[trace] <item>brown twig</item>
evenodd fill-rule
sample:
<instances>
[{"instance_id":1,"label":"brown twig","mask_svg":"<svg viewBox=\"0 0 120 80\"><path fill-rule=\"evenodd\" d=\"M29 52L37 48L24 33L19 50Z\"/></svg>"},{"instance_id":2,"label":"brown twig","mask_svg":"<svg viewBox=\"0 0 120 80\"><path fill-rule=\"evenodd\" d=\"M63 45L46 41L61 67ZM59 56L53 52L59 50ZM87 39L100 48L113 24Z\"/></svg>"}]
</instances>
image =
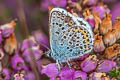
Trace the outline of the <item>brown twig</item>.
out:
<instances>
[{"instance_id":1,"label":"brown twig","mask_svg":"<svg viewBox=\"0 0 120 80\"><path fill-rule=\"evenodd\" d=\"M26 22L25 14L23 9L22 0L16 0L17 6L18 7L17 11L18 9L17 13L22 27L24 34L25 38L29 38L29 33L28 28ZM30 53L30 59L31 57L30 63L35 76L35 80L40 80L40 78L39 74L37 70L37 67L34 55L33 54L31 49L29 47Z\"/></svg>"}]
</instances>

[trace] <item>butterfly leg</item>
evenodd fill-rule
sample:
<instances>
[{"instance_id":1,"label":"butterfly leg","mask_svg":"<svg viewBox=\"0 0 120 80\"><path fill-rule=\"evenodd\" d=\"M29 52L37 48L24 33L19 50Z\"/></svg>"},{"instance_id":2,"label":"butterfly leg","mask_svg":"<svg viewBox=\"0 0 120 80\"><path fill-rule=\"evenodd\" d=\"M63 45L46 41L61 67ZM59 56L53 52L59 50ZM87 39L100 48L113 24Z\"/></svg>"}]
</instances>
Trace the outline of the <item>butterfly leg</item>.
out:
<instances>
[{"instance_id":1,"label":"butterfly leg","mask_svg":"<svg viewBox=\"0 0 120 80\"><path fill-rule=\"evenodd\" d=\"M71 73L72 72L72 68L68 60L67 59L67 64L70 69Z\"/></svg>"},{"instance_id":2,"label":"butterfly leg","mask_svg":"<svg viewBox=\"0 0 120 80\"><path fill-rule=\"evenodd\" d=\"M61 70L60 63L57 59L56 61L56 65L57 65L59 72Z\"/></svg>"}]
</instances>

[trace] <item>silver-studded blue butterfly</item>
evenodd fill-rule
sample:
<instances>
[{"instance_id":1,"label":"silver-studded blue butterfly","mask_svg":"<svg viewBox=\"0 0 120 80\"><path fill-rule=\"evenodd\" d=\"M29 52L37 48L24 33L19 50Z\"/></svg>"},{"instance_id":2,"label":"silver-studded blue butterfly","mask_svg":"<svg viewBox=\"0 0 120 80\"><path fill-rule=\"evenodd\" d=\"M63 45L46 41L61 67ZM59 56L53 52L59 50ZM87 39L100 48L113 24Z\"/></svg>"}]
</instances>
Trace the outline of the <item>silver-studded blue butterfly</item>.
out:
<instances>
[{"instance_id":1,"label":"silver-studded blue butterfly","mask_svg":"<svg viewBox=\"0 0 120 80\"><path fill-rule=\"evenodd\" d=\"M83 55L84 54L89 53L93 48L93 44L94 40L92 31L91 27L88 23L88 22L83 19L73 15L65 10L61 8L53 8L50 13L49 19L50 35L50 45L51 49L48 53L47 55L51 57L55 60L58 62L56 63L68 62L68 61L79 57Z\"/></svg>"}]
</instances>

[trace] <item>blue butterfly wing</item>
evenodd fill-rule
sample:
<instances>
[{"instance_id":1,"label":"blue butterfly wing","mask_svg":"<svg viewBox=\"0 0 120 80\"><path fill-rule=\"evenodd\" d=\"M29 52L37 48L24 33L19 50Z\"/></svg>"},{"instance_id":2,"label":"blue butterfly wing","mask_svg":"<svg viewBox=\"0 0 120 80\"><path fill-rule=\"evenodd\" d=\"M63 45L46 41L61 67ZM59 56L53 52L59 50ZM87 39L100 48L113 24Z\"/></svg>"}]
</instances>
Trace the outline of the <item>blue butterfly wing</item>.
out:
<instances>
[{"instance_id":1,"label":"blue butterfly wing","mask_svg":"<svg viewBox=\"0 0 120 80\"><path fill-rule=\"evenodd\" d=\"M50 14L49 22L50 28L50 44L52 53L51 54L53 58L53 59L57 60L61 62L66 62L68 60L72 60L70 59L76 58L83 55L85 53L87 53L91 51L92 50L93 40L93 36L91 28L90 30L90 25L88 25L88 23L82 19L75 16L74 16L65 10L61 8L53 8ZM84 40L88 40L87 42ZM87 49L86 47L87 45Z\"/></svg>"}]
</instances>

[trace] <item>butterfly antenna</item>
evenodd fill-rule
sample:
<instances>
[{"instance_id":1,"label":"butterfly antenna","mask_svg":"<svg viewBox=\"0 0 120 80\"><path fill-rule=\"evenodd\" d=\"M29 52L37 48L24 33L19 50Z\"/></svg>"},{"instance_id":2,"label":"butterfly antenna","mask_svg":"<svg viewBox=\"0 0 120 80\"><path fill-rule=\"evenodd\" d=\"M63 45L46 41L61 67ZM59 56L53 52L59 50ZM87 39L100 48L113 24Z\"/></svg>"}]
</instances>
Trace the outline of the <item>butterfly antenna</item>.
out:
<instances>
[{"instance_id":1,"label":"butterfly antenna","mask_svg":"<svg viewBox=\"0 0 120 80\"><path fill-rule=\"evenodd\" d=\"M51 49L44 44L40 42L39 41L40 45L41 45L47 49L49 50Z\"/></svg>"}]
</instances>

